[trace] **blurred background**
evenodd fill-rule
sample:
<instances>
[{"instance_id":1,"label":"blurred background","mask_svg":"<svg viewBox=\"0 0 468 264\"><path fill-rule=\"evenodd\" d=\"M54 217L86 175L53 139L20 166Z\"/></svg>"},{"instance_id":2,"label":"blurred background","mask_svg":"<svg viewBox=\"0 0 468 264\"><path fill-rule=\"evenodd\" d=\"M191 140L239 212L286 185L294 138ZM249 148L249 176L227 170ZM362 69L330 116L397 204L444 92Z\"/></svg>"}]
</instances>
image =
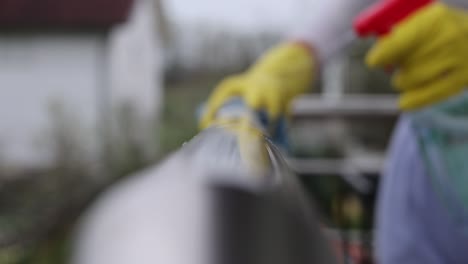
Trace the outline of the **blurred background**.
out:
<instances>
[{"instance_id":1,"label":"blurred background","mask_svg":"<svg viewBox=\"0 0 468 264\"><path fill-rule=\"evenodd\" d=\"M324 0L292 0L282 1L254 0L16 0L0 0L0 263L65 263L70 233L77 218L96 196L117 180L156 162L178 148L197 133L195 112L217 83L227 75L244 70L265 50L283 39L297 27L304 26ZM324 65L320 79L312 93L297 99L294 104L289 136L293 147L287 159L291 167L299 176L321 211L328 232L345 258L363 259L371 252L372 222L375 193L388 139L398 113L386 74L367 70L361 61L371 42L355 41Z\"/></svg>"}]
</instances>

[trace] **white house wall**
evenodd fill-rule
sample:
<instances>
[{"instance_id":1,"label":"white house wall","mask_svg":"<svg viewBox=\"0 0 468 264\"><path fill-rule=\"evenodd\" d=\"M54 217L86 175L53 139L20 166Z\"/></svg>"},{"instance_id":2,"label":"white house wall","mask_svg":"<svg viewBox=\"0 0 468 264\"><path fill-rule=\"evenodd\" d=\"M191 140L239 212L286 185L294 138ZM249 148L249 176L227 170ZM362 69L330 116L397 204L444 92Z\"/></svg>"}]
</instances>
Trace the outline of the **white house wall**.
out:
<instances>
[{"instance_id":1,"label":"white house wall","mask_svg":"<svg viewBox=\"0 0 468 264\"><path fill-rule=\"evenodd\" d=\"M154 144L156 137L155 123L158 118L161 107L163 94L162 83L162 78L163 56L155 17L155 7L152 0L137 0L131 12L129 19L126 23L115 28L110 36L111 54L110 58L111 76L111 94L113 110L118 112L118 109L124 105L129 106L134 110L136 127L131 131L136 141L147 147L146 151L153 152L155 146ZM116 131L118 136L120 131Z\"/></svg>"},{"instance_id":2,"label":"white house wall","mask_svg":"<svg viewBox=\"0 0 468 264\"><path fill-rule=\"evenodd\" d=\"M54 147L51 137L52 122L50 108L53 103L59 104L63 115L70 121L67 125L69 131L73 131L73 140L83 143L78 145L82 150L92 154L96 154L96 126L98 115L97 92L99 88L99 76L103 69L98 69L103 65L96 62L100 57L98 53L102 52L104 43L102 35L94 34L31 34L4 35L0 36L0 162L8 167L30 167L47 165L54 160Z\"/></svg>"},{"instance_id":3,"label":"white house wall","mask_svg":"<svg viewBox=\"0 0 468 264\"><path fill-rule=\"evenodd\" d=\"M123 149L102 149L103 144L119 145L124 140L139 144L145 154L154 155L157 137L155 125L159 115L162 98L162 68L163 60L154 12L153 0L137 0L126 23L117 26L109 32L80 33L74 32L0 34L0 167L28 169L26 168L47 167L63 157L63 152L70 152L71 158L78 158L84 161L100 162L101 154L112 154L116 151L127 151ZM130 123L120 123L123 108L132 109ZM50 110L55 104L55 119ZM57 123L62 134L57 137ZM56 140L68 141L60 146Z\"/></svg>"}]
</instances>

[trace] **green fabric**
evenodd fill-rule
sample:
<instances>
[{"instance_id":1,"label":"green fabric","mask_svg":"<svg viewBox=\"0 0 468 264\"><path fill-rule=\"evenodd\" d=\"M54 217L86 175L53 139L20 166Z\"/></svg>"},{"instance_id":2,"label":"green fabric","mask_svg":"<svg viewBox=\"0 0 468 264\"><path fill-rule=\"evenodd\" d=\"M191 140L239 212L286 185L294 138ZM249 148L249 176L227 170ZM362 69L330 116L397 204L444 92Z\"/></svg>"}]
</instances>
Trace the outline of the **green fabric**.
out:
<instances>
[{"instance_id":1,"label":"green fabric","mask_svg":"<svg viewBox=\"0 0 468 264\"><path fill-rule=\"evenodd\" d=\"M425 162L433 183L438 193L455 217L458 222L468 222L468 92L465 92L457 97L440 104L419 112L413 115L414 123L421 149Z\"/></svg>"}]
</instances>

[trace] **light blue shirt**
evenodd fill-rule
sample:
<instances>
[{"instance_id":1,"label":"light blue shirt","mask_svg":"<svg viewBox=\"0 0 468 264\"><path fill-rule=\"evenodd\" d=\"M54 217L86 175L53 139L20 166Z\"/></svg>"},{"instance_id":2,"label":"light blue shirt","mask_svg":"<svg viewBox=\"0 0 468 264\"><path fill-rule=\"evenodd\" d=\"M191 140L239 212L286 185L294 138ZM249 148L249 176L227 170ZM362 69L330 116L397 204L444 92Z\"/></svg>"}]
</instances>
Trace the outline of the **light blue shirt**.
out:
<instances>
[{"instance_id":1,"label":"light blue shirt","mask_svg":"<svg viewBox=\"0 0 468 264\"><path fill-rule=\"evenodd\" d=\"M414 263L433 264L437 263L464 264L468 263L468 235L462 231L462 227L457 225L446 207L434 190L431 180L425 168L409 116L403 116L398 123L390 147L389 156L380 186L376 224L376 248L377 264L401 264Z\"/></svg>"}]
</instances>

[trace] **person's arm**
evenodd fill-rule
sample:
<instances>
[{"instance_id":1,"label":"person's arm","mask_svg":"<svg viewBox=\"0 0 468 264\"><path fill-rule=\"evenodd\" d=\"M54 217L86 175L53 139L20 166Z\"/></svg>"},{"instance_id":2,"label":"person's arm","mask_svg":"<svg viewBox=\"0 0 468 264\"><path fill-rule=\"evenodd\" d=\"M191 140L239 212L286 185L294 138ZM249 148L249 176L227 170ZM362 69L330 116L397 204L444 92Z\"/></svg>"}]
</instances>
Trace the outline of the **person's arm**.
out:
<instances>
[{"instance_id":1,"label":"person's arm","mask_svg":"<svg viewBox=\"0 0 468 264\"><path fill-rule=\"evenodd\" d=\"M347 43L353 39L354 35L352 28L353 21L359 12L376 1L374 0L328 0L322 2L317 9L312 11L309 22L292 34L289 38L293 41L299 41L307 43L316 52L316 56L321 62L325 61Z\"/></svg>"},{"instance_id":2,"label":"person's arm","mask_svg":"<svg viewBox=\"0 0 468 264\"><path fill-rule=\"evenodd\" d=\"M264 110L272 121L287 113L291 101L294 97L307 91L311 86L316 76L319 63L327 59L330 54L338 50L347 40L345 35L352 35L352 22L355 16L364 8L375 0L323 0L320 4L318 9L312 10L310 15L312 19L305 28L293 34L283 42L267 51L246 71L238 75L226 78L216 87L208 100L206 110L200 121L200 128L205 128L211 125L216 119L216 114L222 105L235 96L241 97L249 107L255 110Z\"/></svg>"},{"instance_id":3,"label":"person's arm","mask_svg":"<svg viewBox=\"0 0 468 264\"><path fill-rule=\"evenodd\" d=\"M294 32L289 36L289 40L303 42L308 44L315 52L316 57L322 62L326 60L337 52L355 37L352 27L353 21L359 13L367 7L376 2L376 0L329 0L321 2L317 9L311 12L311 16L308 23ZM444 2L455 7L468 8L468 1L464 0L445 0Z\"/></svg>"}]
</instances>

